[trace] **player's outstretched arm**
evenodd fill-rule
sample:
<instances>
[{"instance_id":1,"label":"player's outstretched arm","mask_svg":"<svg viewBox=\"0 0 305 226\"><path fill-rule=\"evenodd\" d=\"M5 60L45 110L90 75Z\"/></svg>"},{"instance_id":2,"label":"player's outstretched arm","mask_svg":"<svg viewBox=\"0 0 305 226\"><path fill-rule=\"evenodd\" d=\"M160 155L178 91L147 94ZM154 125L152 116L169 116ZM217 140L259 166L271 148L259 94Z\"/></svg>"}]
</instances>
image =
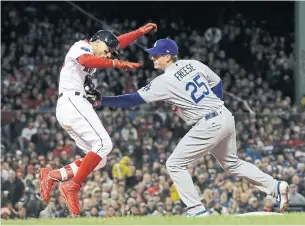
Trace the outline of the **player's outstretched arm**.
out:
<instances>
[{"instance_id":1,"label":"player's outstretched arm","mask_svg":"<svg viewBox=\"0 0 305 226\"><path fill-rule=\"evenodd\" d=\"M146 103L143 98L142 98L138 92L135 93L122 95L116 96L106 96L102 97L99 103L94 103L93 106L98 109L98 108L102 106L109 107L122 107L120 108L127 107L134 107L144 103Z\"/></svg>"},{"instance_id":2,"label":"player's outstretched arm","mask_svg":"<svg viewBox=\"0 0 305 226\"><path fill-rule=\"evenodd\" d=\"M110 96L102 97L101 101L97 101L99 102L92 104L95 108L100 106L117 107L132 107L140 105L140 104L153 102L165 100L169 98L169 93L167 87L166 82L163 77L159 76L152 81L147 85L143 87L136 92L135 93L116 96Z\"/></svg>"},{"instance_id":3,"label":"player's outstretched arm","mask_svg":"<svg viewBox=\"0 0 305 226\"><path fill-rule=\"evenodd\" d=\"M112 67L123 69L123 70L134 69L140 67L140 64L138 63L129 62L125 61L121 61L116 59L110 59L96 56L89 54L83 54L77 58L77 61L83 66L87 68L114 68Z\"/></svg>"},{"instance_id":4,"label":"player's outstretched arm","mask_svg":"<svg viewBox=\"0 0 305 226\"><path fill-rule=\"evenodd\" d=\"M121 35L118 37L120 45L120 49L124 49L125 48L140 37L144 35L153 30L155 33L157 30L157 25L153 23L149 23L141 27L134 31Z\"/></svg>"}]
</instances>

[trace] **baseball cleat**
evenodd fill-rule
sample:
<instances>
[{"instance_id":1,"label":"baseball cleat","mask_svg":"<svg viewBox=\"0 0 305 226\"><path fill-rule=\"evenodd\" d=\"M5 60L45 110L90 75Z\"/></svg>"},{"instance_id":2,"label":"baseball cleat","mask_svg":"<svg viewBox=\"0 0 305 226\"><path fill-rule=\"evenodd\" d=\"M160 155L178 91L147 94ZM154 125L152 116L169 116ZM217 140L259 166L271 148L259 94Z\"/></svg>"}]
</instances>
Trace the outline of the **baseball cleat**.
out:
<instances>
[{"instance_id":1,"label":"baseball cleat","mask_svg":"<svg viewBox=\"0 0 305 226\"><path fill-rule=\"evenodd\" d=\"M40 194L41 198L45 201L49 201L50 199L51 189L52 191L53 186L55 183L55 181L49 177L49 173L53 170L50 168L42 168L39 170L39 174L40 190Z\"/></svg>"},{"instance_id":2,"label":"baseball cleat","mask_svg":"<svg viewBox=\"0 0 305 226\"><path fill-rule=\"evenodd\" d=\"M64 198L69 209L73 214L78 215L80 214L79 200L78 196L78 192L80 189L80 185L77 184L73 181L68 181L59 185L59 189L60 193L63 197Z\"/></svg>"},{"instance_id":3,"label":"baseball cleat","mask_svg":"<svg viewBox=\"0 0 305 226\"><path fill-rule=\"evenodd\" d=\"M276 199L279 204L280 208L280 212L282 213L283 212L288 208L289 204L289 200L288 196L289 190L289 186L287 182L283 181L278 181L277 184L277 194Z\"/></svg>"}]
</instances>

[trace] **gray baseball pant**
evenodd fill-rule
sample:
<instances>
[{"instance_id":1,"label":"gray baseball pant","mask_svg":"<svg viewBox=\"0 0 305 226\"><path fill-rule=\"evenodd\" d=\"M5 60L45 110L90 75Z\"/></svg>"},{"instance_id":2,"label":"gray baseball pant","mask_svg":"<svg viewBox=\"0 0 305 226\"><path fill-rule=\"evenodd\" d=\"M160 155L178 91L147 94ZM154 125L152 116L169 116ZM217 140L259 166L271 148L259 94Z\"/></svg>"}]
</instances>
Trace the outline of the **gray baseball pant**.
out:
<instances>
[{"instance_id":1,"label":"gray baseball pant","mask_svg":"<svg viewBox=\"0 0 305 226\"><path fill-rule=\"evenodd\" d=\"M191 176L187 170L188 166L196 161L200 158L210 153L215 157L224 170L229 171L232 175L244 178L246 179L262 191L273 196L275 195L276 185L277 181L269 175L263 172L254 165L239 159L237 155L235 123L234 117L230 111L223 106L218 112L218 116L207 120L203 117L198 123L193 126L190 130L181 140L167 161L166 164L167 169L177 189L179 196L188 208L202 205L199 195L194 186Z\"/></svg>"}]
</instances>

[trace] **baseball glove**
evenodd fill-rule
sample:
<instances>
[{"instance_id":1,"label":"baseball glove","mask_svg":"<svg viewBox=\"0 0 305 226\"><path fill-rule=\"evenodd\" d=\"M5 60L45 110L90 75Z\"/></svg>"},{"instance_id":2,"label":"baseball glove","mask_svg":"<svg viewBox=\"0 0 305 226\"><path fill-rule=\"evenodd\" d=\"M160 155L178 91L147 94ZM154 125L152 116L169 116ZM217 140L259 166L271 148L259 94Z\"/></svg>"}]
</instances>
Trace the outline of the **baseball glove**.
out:
<instances>
[{"instance_id":1,"label":"baseball glove","mask_svg":"<svg viewBox=\"0 0 305 226\"><path fill-rule=\"evenodd\" d=\"M101 97L102 97L100 92L98 92L95 88L95 86L92 81L91 76L87 75L85 79L85 81L84 88L87 95L87 100L95 107L99 107L96 105L100 105Z\"/></svg>"}]
</instances>

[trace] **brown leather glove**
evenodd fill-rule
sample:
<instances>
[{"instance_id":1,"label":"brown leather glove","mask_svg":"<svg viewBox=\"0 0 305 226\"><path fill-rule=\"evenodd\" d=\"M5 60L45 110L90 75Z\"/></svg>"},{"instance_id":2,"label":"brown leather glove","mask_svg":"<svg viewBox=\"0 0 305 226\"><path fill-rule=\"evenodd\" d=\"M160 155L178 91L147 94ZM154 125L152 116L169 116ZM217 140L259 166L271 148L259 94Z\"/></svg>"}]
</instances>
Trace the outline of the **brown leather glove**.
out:
<instances>
[{"instance_id":1,"label":"brown leather glove","mask_svg":"<svg viewBox=\"0 0 305 226\"><path fill-rule=\"evenodd\" d=\"M143 35L146 34L152 30L155 32L157 31L157 25L154 23L149 23L143 26L138 29Z\"/></svg>"},{"instance_id":2,"label":"brown leather glove","mask_svg":"<svg viewBox=\"0 0 305 226\"><path fill-rule=\"evenodd\" d=\"M119 61L121 60L114 59L113 61L113 65L115 68L119 68L124 70L135 69L140 67L141 65L138 63L123 61Z\"/></svg>"}]
</instances>

